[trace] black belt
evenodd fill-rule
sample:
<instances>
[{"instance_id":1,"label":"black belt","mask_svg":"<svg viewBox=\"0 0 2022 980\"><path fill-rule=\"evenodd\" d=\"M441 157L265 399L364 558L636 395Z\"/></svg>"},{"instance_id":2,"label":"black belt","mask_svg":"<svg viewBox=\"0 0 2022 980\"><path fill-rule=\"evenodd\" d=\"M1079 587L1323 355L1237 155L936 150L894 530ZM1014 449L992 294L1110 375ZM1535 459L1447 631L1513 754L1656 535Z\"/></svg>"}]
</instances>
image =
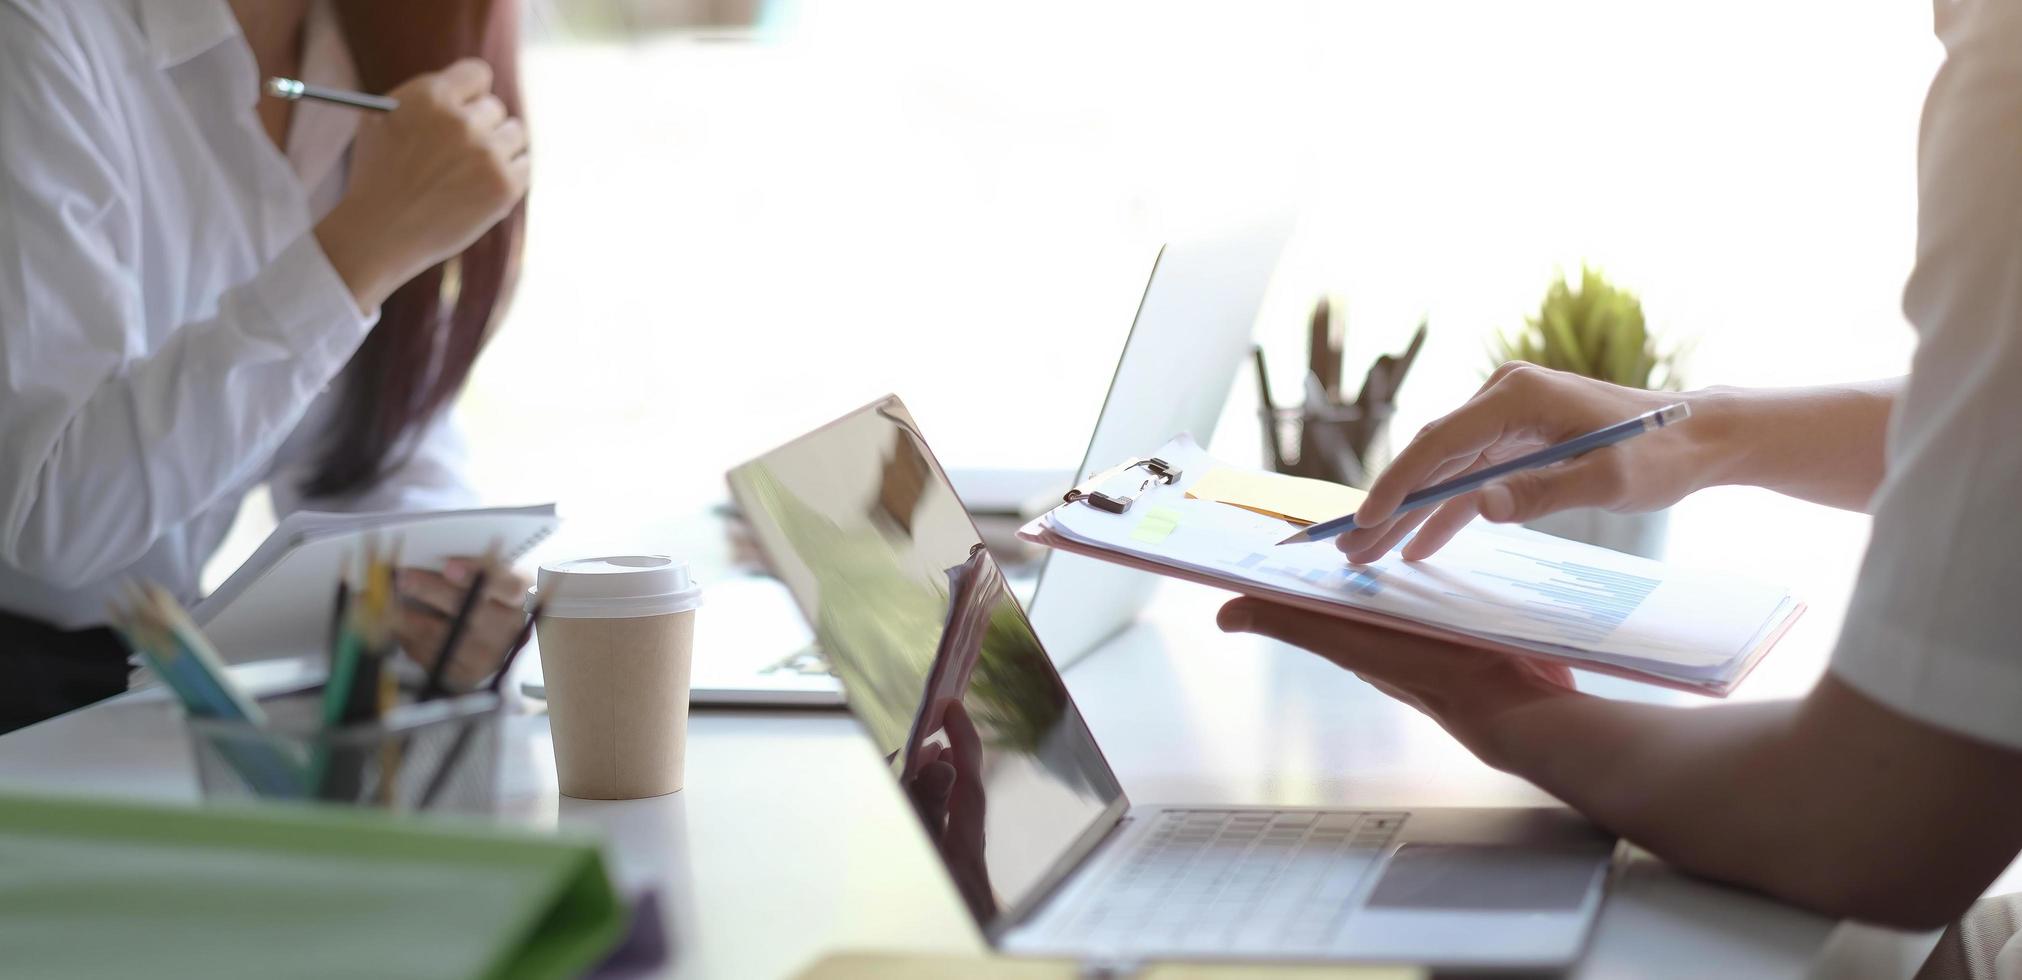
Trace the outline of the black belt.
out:
<instances>
[{"instance_id":1,"label":"black belt","mask_svg":"<svg viewBox=\"0 0 2022 980\"><path fill-rule=\"evenodd\" d=\"M0 612L0 733L8 732L126 691L129 652L113 631L103 627L65 632L35 620Z\"/></svg>"}]
</instances>

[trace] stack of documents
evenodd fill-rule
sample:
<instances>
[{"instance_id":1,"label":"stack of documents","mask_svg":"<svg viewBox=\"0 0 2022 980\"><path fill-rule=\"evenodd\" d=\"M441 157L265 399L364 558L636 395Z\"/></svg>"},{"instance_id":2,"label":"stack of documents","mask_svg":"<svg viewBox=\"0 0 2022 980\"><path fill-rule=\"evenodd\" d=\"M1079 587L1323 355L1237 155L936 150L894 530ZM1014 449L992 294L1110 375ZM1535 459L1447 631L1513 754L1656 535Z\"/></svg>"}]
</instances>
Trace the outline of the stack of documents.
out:
<instances>
[{"instance_id":1,"label":"stack of documents","mask_svg":"<svg viewBox=\"0 0 2022 980\"><path fill-rule=\"evenodd\" d=\"M1431 559L1407 563L1393 553L1370 565L1350 565L1332 541L1278 546L1295 525L1272 515L1296 508L1266 499L1237 501L1226 491L1197 497L1188 492L1206 478L1219 489L1263 480L1230 480L1227 467L1181 436L1155 454L1181 472L1175 483L1150 486L1121 514L1071 502L1026 525L1020 537L1053 548L1346 618L1494 650L1560 661L1576 667L1715 696L1727 696L1796 619L1804 607L1784 589L1725 575L1688 570L1519 528L1475 522Z\"/></svg>"}]
</instances>

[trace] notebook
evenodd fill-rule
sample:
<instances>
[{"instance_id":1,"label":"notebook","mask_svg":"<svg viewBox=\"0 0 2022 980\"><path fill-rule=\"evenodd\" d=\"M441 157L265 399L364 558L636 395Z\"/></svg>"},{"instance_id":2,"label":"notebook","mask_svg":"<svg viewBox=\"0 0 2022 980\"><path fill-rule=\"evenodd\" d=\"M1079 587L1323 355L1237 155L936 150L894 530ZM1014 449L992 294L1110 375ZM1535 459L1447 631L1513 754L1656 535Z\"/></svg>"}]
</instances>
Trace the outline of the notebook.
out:
<instances>
[{"instance_id":1,"label":"notebook","mask_svg":"<svg viewBox=\"0 0 2022 980\"><path fill-rule=\"evenodd\" d=\"M371 536L384 546L398 541L403 566L439 569L448 558L481 555L497 543L507 561L515 560L550 535L560 522L553 504L523 507L427 512L344 514L300 512L287 516L237 572L192 610L193 617L225 659L236 662L326 653L333 594L347 558L355 563Z\"/></svg>"},{"instance_id":2,"label":"notebook","mask_svg":"<svg viewBox=\"0 0 2022 980\"><path fill-rule=\"evenodd\" d=\"M1230 468L1182 435L1154 454L1177 474L1170 480L1140 477L1153 471L1139 468L1098 478L1112 497L1064 504L1021 528L1020 537L1045 546L1350 619L1718 697L1729 694L1798 618L1804 607L1786 589L1734 576L1677 567L1516 527L1475 522L1425 562L1405 562L1394 553L1364 567L1349 564L1331 541L1277 546L1297 524L1224 499L1202 499L1189 494L1196 482ZM1237 483L1220 474L1222 488Z\"/></svg>"}]
</instances>

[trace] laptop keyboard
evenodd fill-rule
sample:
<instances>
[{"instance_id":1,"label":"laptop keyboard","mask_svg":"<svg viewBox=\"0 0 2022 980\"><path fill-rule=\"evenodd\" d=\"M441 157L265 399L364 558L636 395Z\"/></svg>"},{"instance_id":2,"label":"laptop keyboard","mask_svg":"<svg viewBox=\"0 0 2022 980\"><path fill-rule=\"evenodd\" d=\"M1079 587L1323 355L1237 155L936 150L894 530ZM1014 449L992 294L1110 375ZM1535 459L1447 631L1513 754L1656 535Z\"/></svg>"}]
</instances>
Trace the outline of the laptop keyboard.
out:
<instances>
[{"instance_id":1,"label":"laptop keyboard","mask_svg":"<svg viewBox=\"0 0 2022 980\"><path fill-rule=\"evenodd\" d=\"M1402 812L1167 810L1093 890L1066 927L1070 940L1095 948L1122 949L1159 948L1199 950L1325 946L1344 925L1359 886L1408 817Z\"/></svg>"}]
</instances>

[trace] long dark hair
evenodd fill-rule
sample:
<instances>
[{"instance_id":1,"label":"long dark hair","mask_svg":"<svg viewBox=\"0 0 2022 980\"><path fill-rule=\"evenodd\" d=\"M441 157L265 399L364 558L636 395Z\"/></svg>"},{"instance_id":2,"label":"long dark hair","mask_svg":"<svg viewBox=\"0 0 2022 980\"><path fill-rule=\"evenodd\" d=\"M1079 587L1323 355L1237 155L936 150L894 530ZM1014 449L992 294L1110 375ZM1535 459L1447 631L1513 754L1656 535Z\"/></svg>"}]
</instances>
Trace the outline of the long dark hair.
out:
<instances>
[{"instance_id":1,"label":"long dark hair","mask_svg":"<svg viewBox=\"0 0 2022 980\"><path fill-rule=\"evenodd\" d=\"M396 290L383 304L378 322L352 359L331 438L302 492L310 496L340 495L368 489L402 463L412 435L435 418L460 391L493 323L504 309L517 276L524 226L524 201L459 256L425 271ZM519 0L337 0L335 8L365 90L382 93L413 77L471 55L486 59L495 73L494 91L514 117L522 114L518 67Z\"/></svg>"}]
</instances>

